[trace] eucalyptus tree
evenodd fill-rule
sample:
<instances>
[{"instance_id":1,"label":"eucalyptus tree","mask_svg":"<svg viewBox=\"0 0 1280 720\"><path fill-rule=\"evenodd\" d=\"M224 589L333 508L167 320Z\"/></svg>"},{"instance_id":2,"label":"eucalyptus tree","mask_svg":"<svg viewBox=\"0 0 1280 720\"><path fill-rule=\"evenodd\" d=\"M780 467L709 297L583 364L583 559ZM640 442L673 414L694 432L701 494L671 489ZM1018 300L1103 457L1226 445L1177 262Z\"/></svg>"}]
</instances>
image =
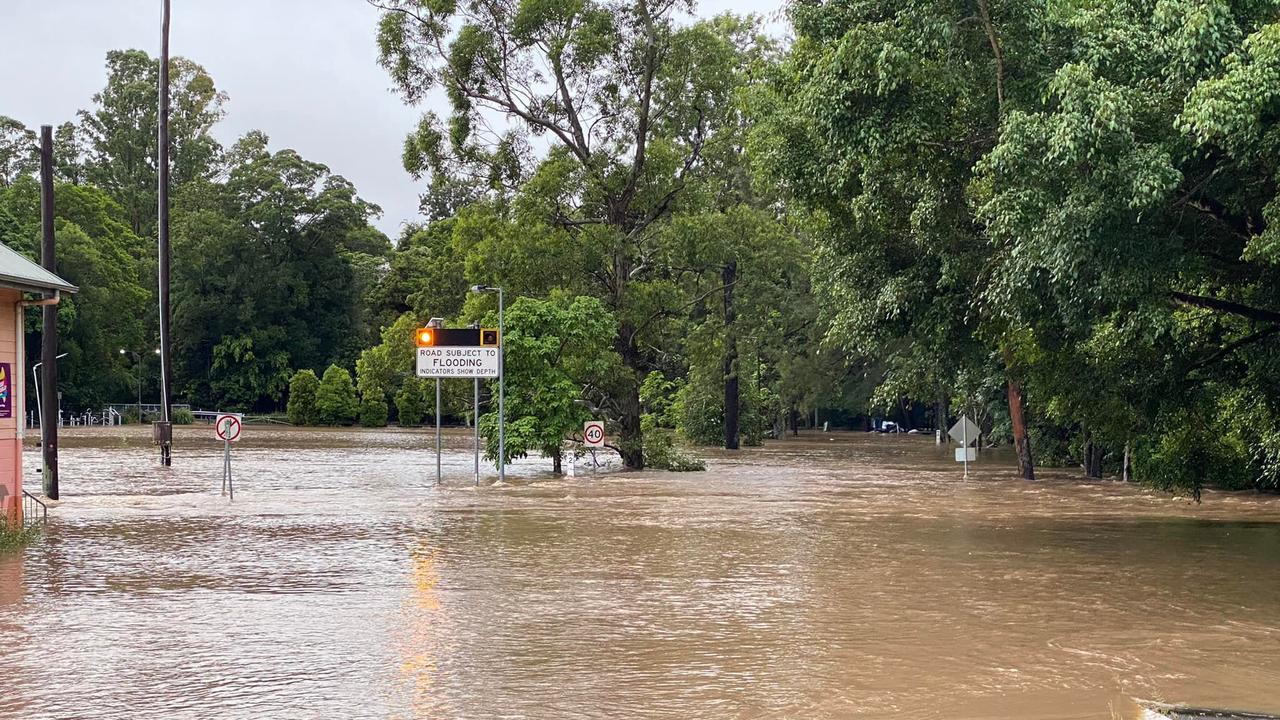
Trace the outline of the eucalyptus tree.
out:
<instances>
[{"instance_id":1,"label":"eucalyptus tree","mask_svg":"<svg viewBox=\"0 0 1280 720\"><path fill-rule=\"evenodd\" d=\"M1011 112L978 180L979 214L1000 250L986 304L1032 332L1032 371L1062 413L1115 450L1136 441L1140 475L1163 485L1197 487L1206 483L1277 485L1280 473L1280 369L1275 360L1280 324L1280 246L1276 226L1280 96L1274 90L1280 71L1280 33L1275 3L1201 3L1171 0L1155 3L1114 0L1074 10L1061 24L1072 55L1046 74L1044 104Z\"/></svg>"},{"instance_id":2,"label":"eucalyptus tree","mask_svg":"<svg viewBox=\"0 0 1280 720\"><path fill-rule=\"evenodd\" d=\"M80 111L79 139L68 134L64 140L67 149L83 144L85 167L83 179L109 192L124 208L134 233L145 238L154 232L157 209L157 173L156 142L158 122L156 95L160 62L141 50L112 50L106 55L107 84L93 96L94 107ZM172 181L175 188L200 179L210 179L216 168L221 148L209 131L223 116L227 95L216 88L212 78L202 66L185 58L174 58L170 63L171 99L170 135L172 146ZM59 134L69 133L60 127Z\"/></svg>"},{"instance_id":3,"label":"eucalyptus tree","mask_svg":"<svg viewBox=\"0 0 1280 720\"><path fill-rule=\"evenodd\" d=\"M34 174L39 165L39 152L36 134L19 121L0 114L0 189L13 184L19 177Z\"/></svg>"},{"instance_id":4,"label":"eucalyptus tree","mask_svg":"<svg viewBox=\"0 0 1280 720\"><path fill-rule=\"evenodd\" d=\"M827 310L831 340L855 357L886 366L881 393L946 398L959 370L999 363L1004 365L1009 411L1023 475L1035 475L1023 412L1023 369L1013 345L1019 329L987 314L975 302L994 251L971 200L977 165L996 143L1003 118L1013 107L1036 101L1036 69L1060 52L1041 12L1025 3L977 1L956 3L921 0L889 4L859 0L838 0L824 3L799 3L790 7L797 37L784 65L757 101L761 122L752 146L771 175L797 202L812 210L812 231L817 238L815 290Z\"/></svg>"},{"instance_id":5,"label":"eucalyptus tree","mask_svg":"<svg viewBox=\"0 0 1280 720\"><path fill-rule=\"evenodd\" d=\"M653 351L663 325L647 320L674 298L660 262L658 226L678 207L681 195L703 167L709 137L730 111L744 48L709 23L679 24L675 14L690 7L676 0L636 0L552 2L493 0L370 0L383 11L378 33L381 62L408 103L421 103L440 89L452 108L448 119L429 112L405 142L405 167L416 175L430 177L433 187L468 185L495 199L509 198L531 181L537 186L519 227L537 233L537 224L571 237L584 258L590 293L600 298L619 324L613 345L625 368L616 378L606 406L619 428L621 454L628 467L644 466L639 385L646 371L660 361ZM504 284L503 267L485 282Z\"/></svg>"}]
</instances>

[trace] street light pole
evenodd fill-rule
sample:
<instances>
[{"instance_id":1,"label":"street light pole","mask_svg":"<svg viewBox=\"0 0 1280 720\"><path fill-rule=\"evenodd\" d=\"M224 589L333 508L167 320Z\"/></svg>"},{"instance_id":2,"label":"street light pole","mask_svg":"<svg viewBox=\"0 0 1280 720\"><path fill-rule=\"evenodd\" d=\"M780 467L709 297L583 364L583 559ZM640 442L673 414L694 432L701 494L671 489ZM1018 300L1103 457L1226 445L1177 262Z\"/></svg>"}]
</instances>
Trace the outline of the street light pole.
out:
<instances>
[{"instance_id":1,"label":"street light pole","mask_svg":"<svg viewBox=\"0 0 1280 720\"><path fill-rule=\"evenodd\" d=\"M32 374L36 393L38 413L38 420L42 433L42 443L44 435L44 419L43 406L41 403L41 386L40 377L38 373L39 369L43 364L43 361L35 363L32 367ZM66 357L68 353L63 353L55 356L55 360Z\"/></svg>"},{"instance_id":2,"label":"street light pole","mask_svg":"<svg viewBox=\"0 0 1280 720\"><path fill-rule=\"evenodd\" d=\"M505 338L504 315L504 293L503 288L489 285L476 285L471 288L472 292L481 293L487 293L496 292L498 296L499 334L499 402L498 409L499 415L498 422L499 442L498 465L500 483L505 482Z\"/></svg>"},{"instance_id":3,"label":"street light pole","mask_svg":"<svg viewBox=\"0 0 1280 720\"><path fill-rule=\"evenodd\" d=\"M499 313L499 459L499 482L505 482L505 373L504 360L505 356L504 329L504 299L503 288L497 288Z\"/></svg>"}]
</instances>

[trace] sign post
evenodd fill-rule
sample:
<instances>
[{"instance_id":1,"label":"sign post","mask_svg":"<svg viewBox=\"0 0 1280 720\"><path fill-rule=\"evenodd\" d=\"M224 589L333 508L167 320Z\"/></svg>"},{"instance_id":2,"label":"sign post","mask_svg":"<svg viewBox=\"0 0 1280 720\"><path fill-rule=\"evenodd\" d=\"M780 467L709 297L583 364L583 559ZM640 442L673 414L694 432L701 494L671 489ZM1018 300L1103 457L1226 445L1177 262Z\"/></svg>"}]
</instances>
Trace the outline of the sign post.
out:
<instances>
[{"instance_id":1,"label":"sign post","mask_svg":"<svg viewBox=\"0 0 1280 720\"><path fill-rule=\"evenodd\" d=\"M501 381L502 358L501 331L473 327L466 329L444 329L442 318L432 318L427 326L419 329L416 336L417 353L416 360L416 376L420 378L434 378L436 382L436 484L442 483L441 380L449 378L470 378L474 380L474 480L479 485L479 379L484 378L497 378ZM500 478L504 472L499 458Z\"/></svg>"},{"instance_id":2,"label":"sign post","mask_svg":"<svg viewBox=\"0 0 1280 720\"><path fill-rule=\"evenodd\" d=\"M231 443L238 441L242 428L242 421L240 415L223 413L217 416L215 423L215 432L218 438L224 441L224 459L222 483L222 495L229 495L231 500L234 500L234 488L231 467Z\"/></svg>"},{"instance_id":3,"label":"sign post","mask_svg":"<svg viewBox=\"0 0 1280 720\"><path fill-rule=\"evenodd\" d=\"M963 414L955 425L948 431L948 435L962 446L955 450L955 461L964 463L964 476L967 480L968 468L968 463L976 460L976 452L973 448L969 447L970 439L977 440L981 430Z\"/></svg>"},{"instance_id":4,"label":"sign post","mask_svg":"<svg viewBox=\"0 0 1280 720\"><path fill-rule=\"evenodd\" d=\"M583 435L583 445L591 450L593 472L598 466L596 456L596 449L604 446L605 434L605 427L603 421L593 421L584 422Z\"/></svg>"}]
</instances>

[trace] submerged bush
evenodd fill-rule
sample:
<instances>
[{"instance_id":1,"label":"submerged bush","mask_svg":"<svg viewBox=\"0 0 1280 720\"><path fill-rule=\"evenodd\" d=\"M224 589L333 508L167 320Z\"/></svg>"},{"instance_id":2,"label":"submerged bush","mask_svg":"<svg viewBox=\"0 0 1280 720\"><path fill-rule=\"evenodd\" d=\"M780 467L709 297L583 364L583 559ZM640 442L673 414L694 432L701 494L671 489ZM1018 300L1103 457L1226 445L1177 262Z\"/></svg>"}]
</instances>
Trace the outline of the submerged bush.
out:
<instances>
[{"instance_id":1,"label":"submerged bush","mask_svg":"<svg viewBox=\"0 0 1280 720\"><path fill-rule=\"evenodd\" d=\"M642 420L642 434L644 441L644 460L647 468L681 472L702 471L706 469L703 461L679 449L675 444L673 432L658 428L652 415L646 415Z\"/></svg>"},{"instance_id":2,"label":"submerged bush","mask_svg":"<svg viewBox=\"0 0 1280 720\"><path fill-rule=\"evenodd\" d=\"M39 526L24 527L19 523L11 523L0 519L0 552L24 547L34 541L39 535Z\"/></svg>"}]
</instances>

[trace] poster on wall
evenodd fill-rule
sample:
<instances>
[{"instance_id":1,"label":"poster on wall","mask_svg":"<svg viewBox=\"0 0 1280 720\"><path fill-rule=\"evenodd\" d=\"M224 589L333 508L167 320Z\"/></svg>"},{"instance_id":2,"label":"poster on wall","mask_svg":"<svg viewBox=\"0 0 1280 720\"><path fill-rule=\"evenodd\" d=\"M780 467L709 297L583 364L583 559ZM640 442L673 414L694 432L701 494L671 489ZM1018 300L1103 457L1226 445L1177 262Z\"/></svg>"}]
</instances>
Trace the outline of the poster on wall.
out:
<instances>
[{"instance_id":1,"label":"poster on wall","mask_svg":"<svg viewBox=\"0 0 1280 720\"><path fill-rule=\"evenodd\" d=\"M0 363L0 418L12 418L13 396L13 388L11 368L11 363Z\"/></svg>"}]
</instances>

